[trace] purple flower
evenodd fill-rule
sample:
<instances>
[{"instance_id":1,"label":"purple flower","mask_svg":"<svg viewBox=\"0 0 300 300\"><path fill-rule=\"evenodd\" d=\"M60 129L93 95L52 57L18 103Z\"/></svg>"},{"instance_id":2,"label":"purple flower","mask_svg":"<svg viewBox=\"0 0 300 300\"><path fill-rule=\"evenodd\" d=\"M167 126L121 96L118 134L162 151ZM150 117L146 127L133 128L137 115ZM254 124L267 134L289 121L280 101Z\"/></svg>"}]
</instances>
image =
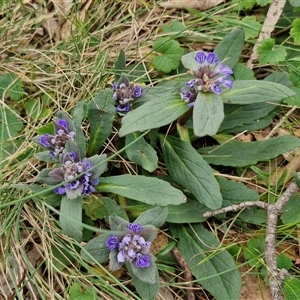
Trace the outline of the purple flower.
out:
<instances>
[{"instance_id":1,"label":"purple flower","mask_svg":"<svg viewBox=\"0 0 300 300\"><path fill-rule=\"evenodd\" d=\"M33 139L36 141L42 146L48 149L51 157L52 156L54 158L58 157L59 154L62 153L65 148L65 145L68 140L74 140L75 134L75 132L70 130L68 126L67 120L63 119L57 119L54 123L54 135L51 135L47 133L38 137Z\"/></svg>"},{"instance_id":2,"label":"purple flower","mask_svg":"<svg viewBox=\"0 0 300 300\"><path fill-rule=\"evenodd\" d=\"M130 110L135 99L141 97L142 95L142 90L140 86L136 86L128 81L128 78L124 75L122 75L120 79L117 83L114 83L112 88L114 92L113 97L116 102L115 108L117 112L127 112Z\"/></svg>"},{"instance_id":3,"label":"purple flower","mask_svg":"<svg viewBox=\"0 0 300 300\"><path fill-rule=\"evenodd\" d=\"M232 89L232 79L228 78L233 72L230 67L222 64L214 52L207 53L202 51L197 53L196 52L195 61L200 65L197 69L191 71L196 78L185 83L188 89L184 88L181 89L181 99L188 103L188 106L192 107L196 99L198 92L212 92L217 94L221 94L224 88Z\"/></svg>"},{"instance_id":4,"label":"purple flower","mask_svg":"<svg viewBox=\"0 0 300 300\"><path fill-rule=\"evenodd\" d=\"M65 195L66 194L69 199L75 199L80 196L84 195L88 195L95 192L95 187L99 182L99 178L93 178L93 172L85 172L94 167L87 159L80 160L79 153L78 151L74 152L63 153L61 162L62 166L53 170L49 172L49 176L52 177L61 182L68 181L63 185L54 189L54 192L61 195ZM83 174L80 176L81 172Z\"/></svg>"},{"instance_id":5,"label":"purple flower","mask_svg":"<svg viewBox=\"0 0 300 300\"><path fill-rule=\"evenodd\" d=\"M129 223L126 229L122 235L113 235L108 238L106 242L106 246L108 247L111 252L110 257L111 260L110 267L113 272L120 268L123 263L127 262L138 268L145 268L150 266L150 255L151 241L146 241L143 235L147 235L143 230L143 225L136 223L137 224Z\"/></svg>"}]
</instances>

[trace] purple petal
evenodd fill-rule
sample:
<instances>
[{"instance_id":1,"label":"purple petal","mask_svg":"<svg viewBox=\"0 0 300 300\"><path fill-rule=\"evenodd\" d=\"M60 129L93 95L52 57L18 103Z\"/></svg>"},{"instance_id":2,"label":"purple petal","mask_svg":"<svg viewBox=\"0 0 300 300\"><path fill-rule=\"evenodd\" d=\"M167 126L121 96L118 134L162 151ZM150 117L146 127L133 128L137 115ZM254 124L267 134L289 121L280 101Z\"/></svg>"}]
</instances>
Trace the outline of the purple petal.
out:
<instances>
[{"instance_id":1,"label":"purple petal","mask_svg":"<svg viewBox=\"0 0 300 300\"><path fill-rule=\"evenodd\" d=\"M51 145L48 141L48 137L49 137L51 136L47 133L43 135L40 137L40 144L45 147L46 147L46 148L51 146Z\"/></svg>"},{"instance_id":2,"label":"purple petal","mask_svg":"<svg viewBox=\"0 0 300 300\"><path fill-rule=\"evenodd\" d=\"M75 180L75 181L70 182L65 185L71 190L75 190L79 187L80 183L79 180Z\"/></svg>"},{"instance_id":3,"label":"purple petal","mask_svg":"<svg viewBox=\"0 0 300 300\"><path fill-rule=\"evenodd\" d=\"M211 91L217 94L221 94L222 93L222 89L217 85L212 85L211 87Z\"/></svg>"},{"instance_id":4,"label":"purple petal","mask_svg":"<svg viewBox=\"0 0 300 300\"><path fill-rule=\"evenodd\" d=\"M131 106L132 105L128 105L124 107L120 106L116 106L115 108L117 112L128 112L130 110Z\"/></svg>"},{"instance_id":5,"label":"purple petal","mask_svg":"<svg viewBox=\"0 0 300 300\"><path fill-rule=\"evenodd\" d=\"M118 88L117 82L116 84L115 82L112 86L113 91L116 91Z\"/></svg>"},{"instance_id":6,"label":"purple petal","mask_svg":"<svg viewBox=\"0 0 300 300\"><path fill-rule=\"evenodd\" d=\"M137 224L129 223L127 227L127 228L135 233L140 232L142 230L142 226L141 224Z\"/></svg>"},{"instance_id":7,"label":"purple petal","mask_svg":"<svg viewBox=\"0 0 300 300\"><path fill-rule=\"evenodd\" d=\"M150 266L149 256L140 254L138 254L136 260L136 266L139 268L145 268Z\"/></svg>"},{"instance_id":8,"label":"purple petal","mask_svg":"<svg viewBox=\"0 0 300 300\"><path fill-rule=\"evenodd\" d=\"M64 186L59 186L61 187L54 188L54 192L57 194L63 195L66 194L66 190Z\"/></svg>"},{"instance_id":9,"label":"purple petal","mask_svg":"<svg viewBox=\"0 0 300 300\"><path fill-rule=\"evenodd\" d=\"M135 86L133 91L132 94L133 97L137 98L142 96L142 88L139 86Z\"/></svg>"},{"instance_id":10,"label":"purple petal","mask_svg":"<svg viewBox=\"0 0 300 300\"><path fill-rule=\"evenodd\" d=\"M64 119L58 119L56 122L57 124L65 128L66 129L68 129L68 124L66 120Z\"/></svg>"},{"instance_id":11,"label":"purple petal","mask_svg":"<svg viewBox=\"0 0 300 300\"><path fill-rule=\"evenodd\" d=\"M231 89L233 84L233 80L229 79L228 80L224 80L222 81L222 85L229 89Z\"/></svg>"},{"instance_id":12,"label":"purple petal","mask_svg":"<svg viewBox=\"0 0 300 300\"><path fill-rule=\"evenodd\" d=\"M110 237L109 237L106 242L106 245L109 249L111 251L117 248L119 244L119 242L116 236L115 235Z\"/></svg>"},{"instance_id":13,"label":"purple petal","mask_svg":"<svg viewBox=\"0 0 300 300\"><path fill-rule=\"evenodd\" d=\"M209 54L208 52L207 58L207 62L210 64L214 64L219 62L219 60L216 54L212 52L210 52Z\"/></svg>"},{"instance_id":14,"label":"purple petal","mask_svg":"<svg viewBox=\"0 0 300 300\"><path fill-rule=\"evenodd\" d=\"M201 65L205 63L207 59L206 53L202 51L200 52L198 52L195 57L195 61Z\"/></svg>"}]
</instances>

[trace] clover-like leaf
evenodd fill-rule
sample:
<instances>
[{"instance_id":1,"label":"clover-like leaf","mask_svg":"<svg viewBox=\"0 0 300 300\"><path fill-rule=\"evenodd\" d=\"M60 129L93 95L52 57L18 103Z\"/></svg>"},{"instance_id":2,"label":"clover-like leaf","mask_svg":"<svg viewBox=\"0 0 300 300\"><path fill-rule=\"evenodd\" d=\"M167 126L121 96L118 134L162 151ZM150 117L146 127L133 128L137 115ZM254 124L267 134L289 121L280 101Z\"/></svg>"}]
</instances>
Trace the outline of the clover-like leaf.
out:
<instances>
[{"instance_id":1,"label":"clover-like leaf","mask_svg":"<svg viewBox=\"0 0 300 300\"><path fill-rule=\"evenodd\" d=\"M258 22L256 20L255 16L247 16L242 19L243 25L243 29L245 33L245 39L253 38L257 37L261 29L262 25Z\"/></svg>"},{"instance_id":2,"label":"clover-like leaf","mask_svg":"<svg viewBox=\"0 0 300 300\"><path fill-rule=\"evenodd\" d=\"M152 59L152 62L156 70L161 71L165 73L169 73L170 71L175 70L179 67L181 57L184 53L184 51L180 46L178 42L174 40L170 40L169 38L159 38L154 42L153 46L154 50L163 54L156 56Z\"/></svg>"},{"instance_id":3,"label":"clover-like leaf","mask_svg":"<svg viewBox=\"0 0 300 300\"><path fill-rule=\"evenodd\" d=\"M285 49L275 46L275 42L273 38L270 38L263 40L261 44L258 48L257 51L259 55L258 61L262 64L268 64L275 65L284 60L287 54Z\"/></svg>"},{"instance_id":4,"label":"clover-like leaf","mask_svg":"<svg viewBox=\"0 0 300 300\"><path fill-rule=\"evenodd\" d=\"M294 20L290 32L291 37L295 38L294 39L294 41L296 45L300 45L300 18L298 18Z\"/></svg>"}]
</instances>

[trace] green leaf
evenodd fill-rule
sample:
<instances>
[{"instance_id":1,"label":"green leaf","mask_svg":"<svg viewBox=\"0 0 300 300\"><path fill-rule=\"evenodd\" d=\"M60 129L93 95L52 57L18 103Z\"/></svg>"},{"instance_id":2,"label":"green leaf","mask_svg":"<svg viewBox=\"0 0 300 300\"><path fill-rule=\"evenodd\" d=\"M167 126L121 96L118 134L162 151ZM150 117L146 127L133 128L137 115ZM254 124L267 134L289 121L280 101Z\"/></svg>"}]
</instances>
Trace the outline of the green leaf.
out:
<instances>
[{"instance_id":1,"label":"green leaf","mask_svg":"<svg viewBox=\"0 0 300 300\"><path fill-rule=\"evenodd\" d=\"M203 93L199 92L197 96L194 106L193 111L193 124L194 134L199 137L205 136L207 135L212 136L217 133L220 126L224 118L224 111L223 102L219 95L212 93Z\"/></svg>"},{"instance_id":2,"label":"green leaf","mask_svg":"<svg viewBox=\"0 0 300 300\"><path fill-rule=\"evenodd\" d=\"M223 62L223 64L229 66L230 68L234 68L236 64L237 64L243 48L244 46L245 35L243 30L238 28L234 28L230 33L226 35L216 47L214 51L214 53L218 56L219 60Z\"/></svg>"},{"instance_id":3,"label":"green leaf","mask_svg":"<svg viewBox=\"0 0 300 300\"><path fill-rule=\"evenodd\" d=\"M198 201L210 208L215 209L221 207L222 199L218 183L216 180L210 167L197 152L190 143L181 140L171 136L166 137L161 136L161 146L163 150L163 154L167 169L175 182L181 185L194 195Z\"/></svg>"},{"instance_id":4,"label":"green leaf","mask_svg":"<svg viewBox=\"0 0 300 300\"><path fill-rule=\"evenodd\" d=\"M91 256L97 261L101 263L108 261L110 251L106 245L106 242L110 235L112 235L110 232L108 233L103 233L96 237L92 239L85 245L80 254L81 254L82 258L88 261L92 261Z\"/></svg>"},{"instance_id":5,"label":"green leaf","mask_svg":"<svg viewBox=\"0 0 300 300\"><path fill-rule=\"evenodd\" d=\"M252 9L255 4L256 4L256 0L232 0L232 3L233 5L236 4L236 6L234 6L234 9L239 11L245 9Z\"/></svg>"},{"instance_id":6,"label":"green leaf","mask_svg":"<svg viewBox=\"0 0 300 300\"><path fill-rule=\"evenodd\" d=\"M112 231L116 231L124 229L128 226L129 222L127 220L129 218L126 218L126 220L120 217L115 215L110 215L109 218L109 222L110 228Z\"/></svg>"},{"instance_id":7,"label":"green leaf","mask_svg":"<svg viewBox=\"0 0 300 300\"><path fill-rule=\"evenodd\" d=\"M155 207L151 209L149 209L140 215L135 221L135 223L137 223L145 225L152 225L156 227L160 227L161 226L165 223L167 215L168 215L168 209L165 207Z\"/></svg>"},{"instance_id":8,"label":"green leaf","mask_svg":"<svg viewBox=\"0 0 300 300\"><path fill-rule=\"evenodd\" d=\"M277 265L278 269L283 269L283 268L287 270L289 270L293 267L293 263L291 259L292 258L287 257L284 253L279 253L276 258L277 262Z\"/></svg>"},{"instance_id":9,"label":"green leaf","mask_svg":"<svg viewBox=\"0 0 300 300\"><path fill-rule=\"evenodd\" d=\"M220 177L218 177L218 180L223 200L222 207L230 206L231 205L238 204L242 202L251 201L257 201L259 200L259 196L257 192L253 189L247 188L244 184L230 180Z\"/></svg>"},{"instance_id":10,"label":"green leaf","mask_svg":"<svg viewBox=\"0 0 300 300\"><path fill-rule=\"evenodd\" d=\"M256 17L254 16L247 16L242 19L243 27L243 29L245 33L245 40L247 40L251 38L256 38L260 32L262 25L258 22L256 21Z\"/></svg>"},{"instance_id":11,"label":"green leaf","mask_svg":"<svg viewBox=\"0 0 300 300\"><path fill-rule=\"evenodd\" d=\"M77 283L73 283L69 291L69 300L97 300L100 298L98 297L97 297L95 289L91 286L87 287L86 288Z\"/></svg>"},{"instance_id":12,"label":"green leaf","mask_svg":"<svg viewBox=\"0 0 300 300\"><path fill-rule=\"evenodd\" d=\"M152 59L152 63L154 66L156 70L161 71L165 73L168 73L172 71L172 70L176 70L179 66L181 57L184 53L184 51L180 46L178 42L167 37L163 37L155 40L153 45L153 49L158 52L162 53L161 55L157 56L156 56Z\"/></svg>"},{"instance_id":13,"label":"green leaf","mask_svg":"<svg viewBox=\"0 0 300 300\"><path fill-rule=\"evenodd\" d=\"M88 117L90 124L91 131L90 132L90 138L87 153L88 151L88 156L98 153L100 149L107 137L111 134L112 130L112 125L115 115L114 100L110 89L103 90L93 98L88 107Z\"/></svg>"},{"instance_id":14,"label":"green leaf","mask_svg":"<svg viewBox=\"0 0 300 300\"><path fill-rule=\"evenodd\" d=\"M8 74L2 75L0 77L0 96L2 97L5 92L7 92L12 100L17 101L21 100L25 93L22 82L17 78L15 74L9 73Z\"/></svg>"},{"instance_id":15,"label":"green leaf","mask_svg":"<svg viewBox=\"0 0 300 300\"><path fill-rule=\"evenodd\" d=\"M256 0L258 5L262 6L266 6L266 5L271 3L273 1L271 0Z\"/></svg>"},{"instance_id":16,"label":"green leaf","mask_svg":"<svg viewBox=\"0 0 300 300\"><path fill-rule=\"evenodd\" d=\"M257 51L259 55L258 59L260 64L268 64L275 65L279 63L280 62L285 60L287 54L285 49L275 46L275 42L273 38L269 38L262 41L260 46L258 47Z\"/></svg>"},{"instance_id":17,"label":"green leaf","mask_svg":"<svg viewBox=\"0 0 300 300\"><path fill-rule=\"evenodd\" d=\"M297 105L295 106L300 106L300 77L298 72L296 70L295 72L291 70L290 69L289 78L291 83L292 81L292 89L296 94L295 96L288 98L284 99L284 101L283 102L287 104L292 106Z\"/></svg>"},{"instance_id":18,"label":"green leaf","mask_svg":"<svg viewBox=\"0 0 300 300\"><path fill-rule=\"evenodd\" d=\"M291 6L296 7L300 7L300 1L298 0L289 0L289 4L290 2Z\"/></svg>"},{"instance_id":19,"label":"green leaf","mask_svg":"<svg viewBox=\"0 0 300 300\"><path fill-rule=\"evenodd\" d=\"M144 131L149 129L158 128L169 124L174 121L183 114L190 109L185 102L181 100L179 93L163 93L161 94L157 94L157 97L142 105L136 109L126 114L122 119L122 126L119 132L119 134L121 137L133 132L138 131Z\"/></svg>"},{"instance_id":20,"label":"green leaf","mask_svg":"<svg viewBox=\"0 0 300 300\"><path fill-rule=\"evenodd\" d=\"M248 68L243 64L238 63L234 68L233 71L234 78L237 80L255 80L254 71Z\"/></svg>"},{"instance_id":21,"label":"green leaf","mask_svg":"<svg viewBox=\"0 0 300 300\"><path fill-rule=\"evenodd\" d=\"M35 179L37 181L42 182L40 183L45 183L49 185L56 185L63 182L60 181L62 180L55 179L57 178L51 177L49 176L49 172L53 170L52 168L46 168L39 172Z\"/></svg>"},{"instance_id":22,"label":"green leaf","mask_svg":"<svg viewBox=\"0 0 300 300\"><path fill-rule=\"evenodd\" d=\"M280 217L283 223L283 224L287 224L298 223L300 220L300 198L297 192L296 194L295 192L285 206L284 207L282 211L282 213Z\"/></svg>"},{"instance_id":23,"label":"green leaf","mask_svg":"<svg viewBox=\"0 0 300 300\"><path fill-rule=\"evenodd\" d=\"M73 113L73 122L76 134L74 139L79 148L81 157L85 157L86 155L86 145L85 136L82 129L82 122L84 115L84 101L81 101L77 103L75 109Z\"/></svg>"},{"instance_id":24,"label":"green leaf","mask_svg":"<svg viewBox=\"0 0 300 300\"><path fill-rule=\"evenodd\" d=\"M226 90L222 93L221 97L224 103L235 104L248 104L264 102L272 102L281 100L291 96L295 95L295 92L281 84L276 83L267 81L247 80L238 80L233 82L233 88L230 90Z\"/></svg>"},{"instance_id":25,"label":"green leaf","mask_svg":"<svg viewBox=\"0 0 300 300\"><path fill-rule=\"evenodd\" d=\"M279 107L274 104L266 103L254 103L256 104L242 105L236 105L224 104L224 110L225 116L223 121L219 129L219 133L220 132L234 133L244 131L240 128L251 128L251 126L259 126L262 121L267 117L269 122L272 122L272 116L274 115L271 113Z\"/></svg>"},{"instance_id":26,"label":"green leaf","mask_svg":"<svg viewBox=\"0 0 300 300\"><path fill-rule=\"evenodd\" d=\"M25 105L25 111L27 116L34 120L40 120L44 119L48 117L53 113L52 109L49 107L52 101L52 100L48 95L44 95L40 98L42 99L37 98L33 98L27 101Z\"/></svg>"},{"instance_id":27,"label":"green leaf","mask_svg":"<svg viewBox=\"0 0 300 300\"><path fill-rule=\"evenodd\" d=\"M104 218L107 214L107 212L104 206L103 199L104 198L97 198L91 197L88 201L84 201L83 204L83 209L85 213L85 215L89 217L92 220L100 220Z\"/></svg>"},{"instance_id":28,"label":"green leaf","mask_svg":"<svg viewBox=\"0 0 300 300\"><path fill-rule=\"evenodd\" d=\"M90 157L86 159L91 163L92 163L93 167L92 173L93 173L92 179L96 179L97 178L105 172L107 168L107 155L105 154L101 154L99 155L97 154Z\"/></svg>"},{"instance_id":29,"label":"green leaf","mask_svg":"<svg viewBox=\"0 0 300 300\"><path fill-rule=\"evenodd\" d=\"M169 204L178 204L186 202L186 198L182 192L172 187L169 183L159 179L152 177L141 176L137 176L126 174L125 175L106 177L107 178L102 178L100 183L97 187L98 192L105 192L118 194L122 196L130 198L147 204L165 206Z\"/></svg>"},{"instance_id":30,"label":"green leaf","mask_svg":"<svg viewBox=\"0 0 300 300\"><path fill-rule=\"evenodd\" d=\"M261 261L262 256L265 252L265 238L263 237L260 237L256 238L251 238L247 243L247 247L244 252L245 260L246 258L247 262L250 266L254 266L259 267L263 266L262 259Z\"/></svg>"},{"instance_id":31,"label":"green leaf","mask_svg":"<svg viewBox=\"0 0 300 300\"><path fill-rule=\"evenodd\" d=\"M125 151L127 155L130 160L138 165L142 166L143 168L149 172L152 172L158 168L158 158L156 152L151 145L148 144L143 137L126 149ZM130 134L125 137L125 146L126 146L132 142L140 137L139 133L135 132L135 133Z\"/></svg>"},{"instance_id":32,"label":"green leaf","mask_svg":"<svg viewBox=\"0 0 300 300\"><path fill-rule=\"evenodd\" d=\"M297 278L290 278L285 280L283 289L284 295L284 299L287 300L299 300L300 298L300 280Z\"/></svg>"},{"instance_id":33,"label":"green leaf","mask_svg":"<svg viewBox=\"0 0 300 300\"><path fill-rule=\"evenodd\" d=\"M163 25L161 26L163 31L166 33L179 33L175 36L177 37L181 37L184 36L183 32L186 28L180 21L176 20L173 20L170 25Z\"/></svg>"},{"instance_id":34,"label":"green leaf","mask_svg":"<svg viewBox=\"0 0 300 300\"><path fill-rule=\"evenodd\" d=\"M64 233L70 237L80 242L82 238L82 209L83 201L82 197L77 197L77 198L73 200L68 198L67 196L63 196L62 198L60 210L60 222L62 229L63 233Z\"/></svg>"},{"instance_id":35,"label":"green leaf","mask_svg":"<svg viewBox=\"0 0 300 300\"><path fill-rule=\"evenodd\" d=\"M294 136L281 136L262 141L248 142L235 141L231 141L220 146L221 145L210 147L202 148L198 150L198 151L206 161L210 164L228 166L234 166L232 167L241 166L239 167L256 164L259 161L265 161L274 158L283 153L291 151L295 149L300 146L300 139Z\"/></svg>"},{"instance_id":36,"label":"green leaf","mask_svg":"<svg viewBox=\"0 0 300 300\"><path fill-rule=\"evenodd\" d=\"M12 137L16 136L19 131L22 130L23 126L23 122L20 120L18 112L9 107L5 107L4 109L2 105L1 104L0 123L0 142L2 143L8 140L11 140ZM1 89L0 92L1 94Z\"/></svg>"},{"instance_id":37,"label":"green leaf","mask_svg":"<svg viewBox=\"0 0 300 300\"><path fill-rule=\"evenodd\" d=\"M107 197L103 197L102 199L108 216L118 216L128 221L128 217L126 213L126 212L123 207L119 206L115 201Z\"/></svg>"},{"instance_id":38,"label":"green leaf","mask_svg":"<svg viewBox=\"0 0 300 300\"><path fill-rule=\"evenodd\" d=\"M293 39L294 37L294 42L296 45L300 45L300 18L296 18L298 19L294 19L291 30L290 31L290 35Z\"/></svg>"},{"instance_id":39,"label":"green leaf","mask_svg":"<svg viewBox=\"0 0 300 300\"><path fill-rule=\"evenodd\" d=\"M153 282L154 283L148 283L141 280L144 277L136 276L134 273L130 265L131 264L127 264L128 268L128 270L131 274L133 283L138 293L141 297L144 300L155 300L159 290L159 276L157 268L155 266L155 276Z\"/></svg>"},{"instance_id":40,"label":"green leaf","mask_svg":"<svg viewBox=\"0 0 300 300\"><path fill-rule=\"evenodd\" d=\"M209 211L208 210L207 206L204 205L193 199L188 198L187 203L176 205L168 205L168 215L166 221L172 223L180 224L189 223L195 223L204 222L205 220L206 219L202 216L205 212Z\"/></svg>"},{"instance_id":41,"label":"green leaf","mask_svg":"<svg viewBox=\"0 0 300 300\"><path fill-rule=\"evenodd\" d=\"M193 225L192 228L180 226L178 230L179 236L178 248L185 259L190 268L192 273L203 288L210 292L215 299L220 300L236 300L240 299L241 281L240 275L232 257L225 249L218 249L219 243L211 232L209 232L199 225Z\"/></svg>"},{"instance_id":42,"label":"green leaf","mask_svg":"<svg viewBox=\"0 0 300 300\"><path fill-rule=\"evenodd\" d=\"M114 66L115 82L117 82L118 81L122 73L126 71L126 58L125 53L123 49L121 49L119 53L119 55L114 64Z\"/></svg>"}]
</instances>

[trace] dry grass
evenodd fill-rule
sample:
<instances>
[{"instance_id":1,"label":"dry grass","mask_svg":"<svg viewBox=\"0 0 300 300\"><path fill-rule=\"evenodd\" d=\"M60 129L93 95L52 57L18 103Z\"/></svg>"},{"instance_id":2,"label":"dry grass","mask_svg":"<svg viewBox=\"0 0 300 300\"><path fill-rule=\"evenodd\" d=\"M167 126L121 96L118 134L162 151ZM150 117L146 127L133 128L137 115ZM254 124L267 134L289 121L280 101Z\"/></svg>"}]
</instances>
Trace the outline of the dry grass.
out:
<instances>
[{"instance_id":1,"label":"dry grass","mask_svg":"<svg viewBox=\"0 0 300 300\"><path fill-rule=\"evenodd\" d=\"M159 75L151 65L153 39L166 35L161 29L162 25L178 20L188 27L188 31L181 40L187 49L212 49L223 34L234 26L219 21L218 14L227 14L228 7L213 9L204 15L190 13L184 10L164 9L158 5L159 1L136 0L132 1L80 1L69 10L65 7L55 7L51 1L27 0L22 2L15 0L0 4L0 76L9 72L18 76L25 85L26 96L19 102L12 102L4 92L0 105L4 108L21 112L18 116L23 123L23 130L10 140L17 150L5 156L2 161L2 171L0 177L2 183L0 263L0 298L7 299L67 299L68 289L74 282L78 282L83 286L92 286L103 299L137 299L125 286L131 287L127 281L117 289L107 284L108 277L103 276L106 271L92 268L88 277L83 276L81 270L88 267L80 258L73 244L59 231L55 212L39 202L39 198L29 199L26 193L11 189L11 183L32 183L41 163L33 156L36 146L31 140L41 126L48 123L58 110L71 111L79 100L89 100L91 96L113 83L114 78L112 68L120 49L124 49L127 57L127 64L141 68L148 79L149 84L159 79ZM26 103L32 99L36 100L41 110L47 109L40 104L45 95L50 99L49 110L43 119L34 119L25 112ZM161 300L167 295L172 294L173 299L184 299L182 289L170 282L170 274L165 273L166 287L161 290ZM68 253L64 260L65 268L60 267L57 261L57 256L64 256ZM204 294L199 292L199 299L205 299Z\"/></svg>"}]
</instances>

